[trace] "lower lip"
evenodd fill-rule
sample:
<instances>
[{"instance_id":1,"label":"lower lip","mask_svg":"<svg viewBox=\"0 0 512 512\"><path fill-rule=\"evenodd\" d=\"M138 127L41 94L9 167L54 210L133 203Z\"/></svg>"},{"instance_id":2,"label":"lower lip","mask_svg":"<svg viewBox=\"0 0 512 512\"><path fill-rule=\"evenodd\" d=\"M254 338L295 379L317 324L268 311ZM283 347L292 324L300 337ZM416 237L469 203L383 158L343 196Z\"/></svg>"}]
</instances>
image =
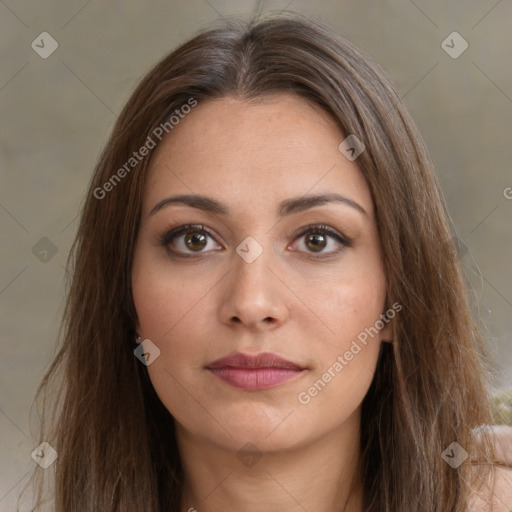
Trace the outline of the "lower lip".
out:
<instances>
[{"instance_id":1,"label":"lower lip","mask_svg":"<svg viewBox=\"0 0 512 512\"><path fill-rule=\"evenodd\" d=\"M208 370L225 382L235 387L253 391L260 390L276 386L284 383L296 378L303 373L303 370L298 370L278 368L253 368L253 369L229 367L224 367L220 368L212 368Z\"/></svg>"}]
</instances>

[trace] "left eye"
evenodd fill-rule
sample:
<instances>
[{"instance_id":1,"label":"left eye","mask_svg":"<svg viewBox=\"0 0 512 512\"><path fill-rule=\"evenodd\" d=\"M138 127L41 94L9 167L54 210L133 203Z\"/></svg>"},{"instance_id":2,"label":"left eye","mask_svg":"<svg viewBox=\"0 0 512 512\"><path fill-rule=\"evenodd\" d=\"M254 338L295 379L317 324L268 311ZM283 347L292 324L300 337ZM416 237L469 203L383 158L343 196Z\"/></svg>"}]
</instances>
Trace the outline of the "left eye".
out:
<instances>
[{"instance_id":1,"label":"left eye","mask_svg":"<svg viewBox=\"0 0 512 512\"><path fill-rule=\"evenodd\" d=\"M341 246L350 247L350 241L335 231L325 226L314 226L308 228L299 235L294 245L297 249L305 252L316 253L334 253L338 252L337 247Z\"/></svg>"}]
</instances>

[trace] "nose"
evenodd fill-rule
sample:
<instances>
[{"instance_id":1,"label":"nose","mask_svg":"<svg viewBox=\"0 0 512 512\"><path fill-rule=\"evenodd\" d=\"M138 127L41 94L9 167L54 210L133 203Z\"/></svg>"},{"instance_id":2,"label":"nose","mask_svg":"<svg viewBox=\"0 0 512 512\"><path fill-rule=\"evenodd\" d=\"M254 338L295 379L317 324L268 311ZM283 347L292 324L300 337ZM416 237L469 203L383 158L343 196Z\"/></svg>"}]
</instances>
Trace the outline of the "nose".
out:
<instances>
[{"instance_id":1,"label":"nose","mask_svg":"<svg viewBox=\"0 0 512 512\"><path fill-rule=\"evenodd\" d=\"M276 265L271 265L270 257L265 250L256 260L248 263L236 254L234 258L233 270L229 273L225 282L223 294L219 309L220 320L224 323L233 326L242 325L253 331L271 330L283 324L289 316L287 297L290 293L280 278L276 277L276 272L268 268Z\"/></svg>"}]
</instances>

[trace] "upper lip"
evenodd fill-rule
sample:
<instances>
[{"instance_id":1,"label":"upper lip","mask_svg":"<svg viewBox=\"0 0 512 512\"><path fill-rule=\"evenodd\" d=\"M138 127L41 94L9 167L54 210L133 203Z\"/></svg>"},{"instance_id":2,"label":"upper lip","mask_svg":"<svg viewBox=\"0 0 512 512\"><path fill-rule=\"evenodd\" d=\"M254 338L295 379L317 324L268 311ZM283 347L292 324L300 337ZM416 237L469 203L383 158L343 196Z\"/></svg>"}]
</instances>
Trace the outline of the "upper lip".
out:
<instances>
[{"instance_id":1,"label":"upper lip","mask_svg":"<svg viewBox=\"0 0 512 512\"><path fill-rule=\"evenodd\" d=\"M240 353L236 353L231 355L221 358L207 365L206 368L210 369L230 367L235 368L276 368L298 370L303 370L306 369L273 353L263 353L255 355Z\"/></svg>"}]
</instances>

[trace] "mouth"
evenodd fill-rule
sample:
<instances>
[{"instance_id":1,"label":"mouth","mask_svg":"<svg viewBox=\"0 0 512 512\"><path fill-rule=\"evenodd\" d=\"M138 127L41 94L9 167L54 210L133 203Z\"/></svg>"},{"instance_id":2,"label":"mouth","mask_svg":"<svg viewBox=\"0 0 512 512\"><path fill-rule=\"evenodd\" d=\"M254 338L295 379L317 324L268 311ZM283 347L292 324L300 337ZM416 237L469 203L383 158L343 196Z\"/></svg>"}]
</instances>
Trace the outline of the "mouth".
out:
<instances>
[{"instance_id":1,"label":"mouth","mask_svg":"<svg viewBox=\"0 0 512 512\"><path fill-rule=\"evenodd\" d=\"M264 353L257 355L251 355L240 353L239 353L219 359L207 365L206 369L224 382L234 387L254 391L270 388L283 384L297 378L308 370L307 369L271 353Z\"/></svg>"}]
</instances>

